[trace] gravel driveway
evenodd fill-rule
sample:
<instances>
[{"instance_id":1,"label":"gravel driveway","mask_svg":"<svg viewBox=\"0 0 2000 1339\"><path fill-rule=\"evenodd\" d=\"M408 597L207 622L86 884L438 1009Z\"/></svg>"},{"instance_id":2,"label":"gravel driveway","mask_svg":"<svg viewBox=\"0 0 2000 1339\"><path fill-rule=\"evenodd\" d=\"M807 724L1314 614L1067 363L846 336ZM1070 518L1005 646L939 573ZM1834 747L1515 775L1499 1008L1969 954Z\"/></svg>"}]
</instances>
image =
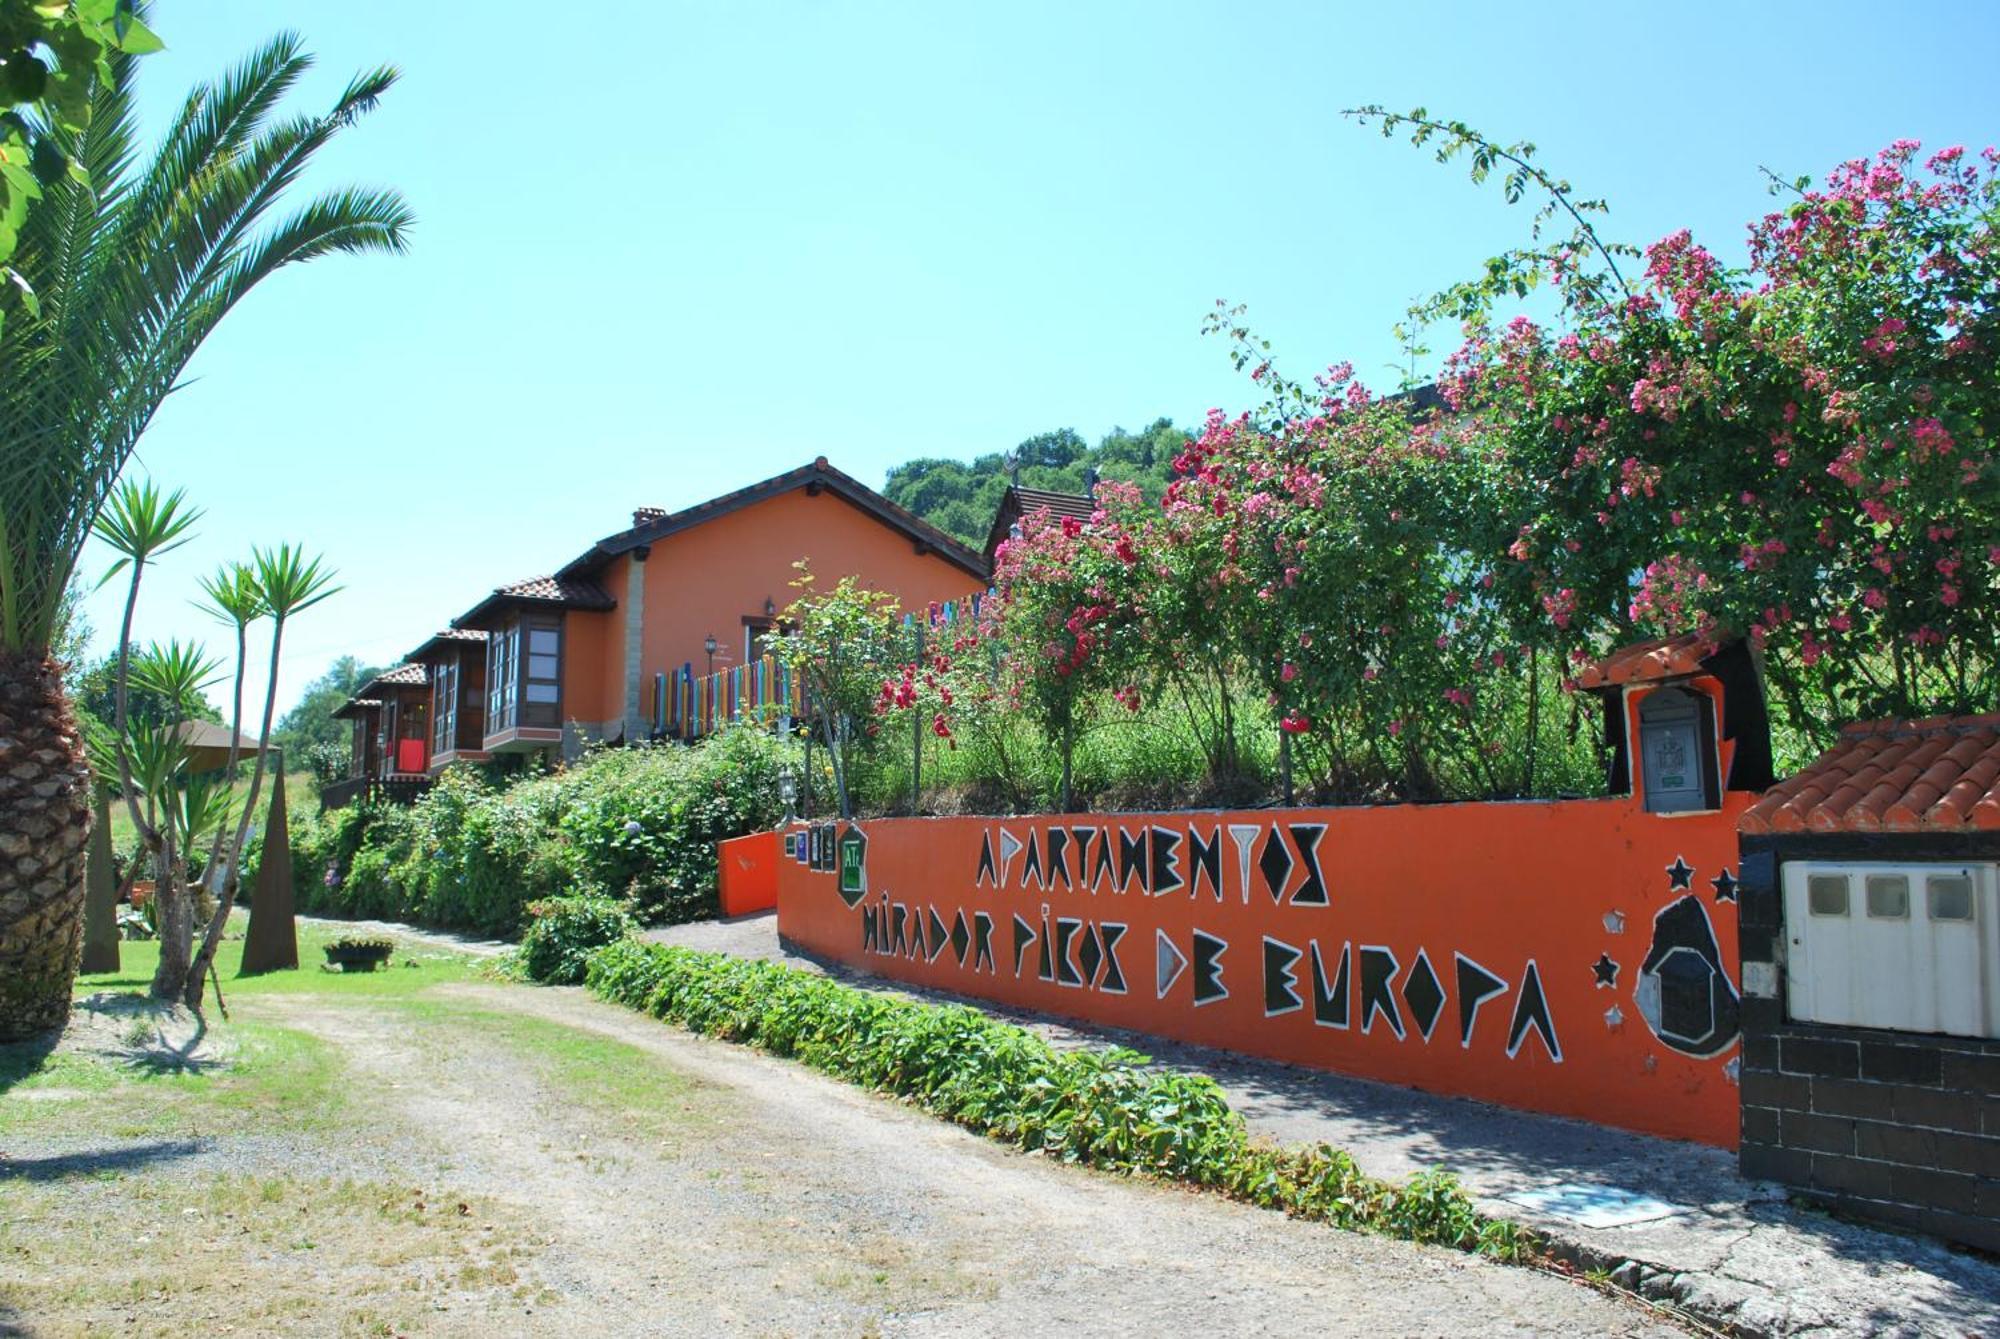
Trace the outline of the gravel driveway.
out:
<instances>
[{"instance_id":1,"label":"gravel driveway","mask_svg":"<svg viewBox=\"0 0 2000 1339\"><path fill-rule=\"evenodd\" d=\"M343 1098L337 1121L288 1110L171 1139L49 1133L0 1149L0 1196L18 1211L0 1267L0 1334L209 1333L514 1335L1371 1334L1670 1333L1650 1313L1551 1275L1301 1222L1203 1195L1087 1171L1016 1153L912 1109L739 1046L705 1040L570 990L470 981L440 984L406 999L315 993L244 995L235 1008L254 1022L309 1033L329 1050Z\"/></svg>"},{"instance_id":2,"label":"gravel driveway","mask_svg":"<svg viewBox=\"0 0 2000 1339\"><path fill-rule=\"evenodd\" d=\"M619 1040L686 1081L674 1127L642 1136L539 1085L514 1057L453 1032L410 1031L394 1014L310 1000L285 1001L286 1021L336 1041L417 1129L448 1135L452 1176L470 1192L522 1207L543 1243L529 1271L561 1300L522 1310L509 1327L526 1333L667 1334L1217 1333L1660 1333L1649 1317L1568 1282L1439 1250L1344 1233L1205 1197L1086 1172L1019 1155L900 1105L744 1049L689 1036L573 991L466 985L438 993Z\"/></svg>"}]
</instances>

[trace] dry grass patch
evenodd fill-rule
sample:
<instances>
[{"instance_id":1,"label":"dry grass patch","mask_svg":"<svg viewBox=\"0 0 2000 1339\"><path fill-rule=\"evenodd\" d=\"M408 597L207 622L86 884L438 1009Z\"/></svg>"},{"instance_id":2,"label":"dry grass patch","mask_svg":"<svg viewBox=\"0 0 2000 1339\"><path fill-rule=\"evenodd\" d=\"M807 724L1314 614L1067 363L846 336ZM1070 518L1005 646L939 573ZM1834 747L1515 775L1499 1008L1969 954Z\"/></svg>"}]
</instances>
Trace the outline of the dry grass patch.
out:
<instances>
[{"instance_id":1,"label":"dry grass patch","mask_svg":"<svg viewBox=\"0 0 2000 1339\"><path fill-rule=\"evenodd\" d=\"M10 1211L0 1229L0 1315L38 1335L86 1335L117 1331L160 1332L194 1326L221 1332L387 1334L491 1327L545 1299L545 1289L523 1272L539 1245L519 1213L490 1199L439 1189L376 1183L230 1175L208 1180L165 1169L137 1175L68 1176L10 1186Z\"/></svg>"}]
</instances>

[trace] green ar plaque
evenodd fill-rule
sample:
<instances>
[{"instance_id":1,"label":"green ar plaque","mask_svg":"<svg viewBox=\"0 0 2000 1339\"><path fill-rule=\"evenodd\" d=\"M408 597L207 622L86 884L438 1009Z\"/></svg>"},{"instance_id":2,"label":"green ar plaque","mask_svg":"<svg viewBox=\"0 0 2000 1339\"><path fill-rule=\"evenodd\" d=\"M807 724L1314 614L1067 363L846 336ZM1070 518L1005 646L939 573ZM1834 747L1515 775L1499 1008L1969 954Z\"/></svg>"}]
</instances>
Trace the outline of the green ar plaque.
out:
<instances>
[{"instance_id":1,"label":"green ar plaque","mask_svg":"<svg viewBox=\"0 0 2000 1339\"><path fill-rule=\"evenodd\" d=\"M856 905L866 895L866 837L858 827L851 827L839 838L838 847L839 891L844 901L850 906Z\"/></svg>"}]
</instances>

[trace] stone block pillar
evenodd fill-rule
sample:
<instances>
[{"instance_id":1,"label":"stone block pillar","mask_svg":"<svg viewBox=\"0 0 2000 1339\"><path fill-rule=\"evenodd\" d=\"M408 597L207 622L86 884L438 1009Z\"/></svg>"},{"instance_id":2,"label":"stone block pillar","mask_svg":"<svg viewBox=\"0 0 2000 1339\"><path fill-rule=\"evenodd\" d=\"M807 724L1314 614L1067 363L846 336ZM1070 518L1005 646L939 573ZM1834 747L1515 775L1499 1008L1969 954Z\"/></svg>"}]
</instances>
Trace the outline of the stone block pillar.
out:
<instances>
[{"instance_id":1,"label":"stone block pillar","mask_svg":"<svg viewBox=\"0 0 2000 1339\"><path fill-rule=\"evenodd\" d=\"M642 663L646 564L650 554L649 546L641 546L631 551L623 604L625 641L622 712L624 742L631 744L646 739L649 732L642 707L643 695Z\"/></svg>"}]
</instances>

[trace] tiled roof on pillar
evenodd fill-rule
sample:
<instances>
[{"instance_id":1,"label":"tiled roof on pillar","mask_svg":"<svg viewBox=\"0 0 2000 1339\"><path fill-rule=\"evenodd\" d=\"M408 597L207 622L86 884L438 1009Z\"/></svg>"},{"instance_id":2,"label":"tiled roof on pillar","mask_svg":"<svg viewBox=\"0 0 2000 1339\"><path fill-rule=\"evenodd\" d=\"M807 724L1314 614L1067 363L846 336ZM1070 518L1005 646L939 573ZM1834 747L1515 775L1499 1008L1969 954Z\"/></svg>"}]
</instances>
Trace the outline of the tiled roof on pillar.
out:
<instances>
[{"instance_id":1,"label":"tiled roof on pillar","mask_svg":"<svg viewBox=\"0 0 2000 1339\"><path fill-rule=\"evenodd\" d=\"M1628 645L1585 667L1574 677L1577 688L1592 690L1629 684L1655 682L1687 676L1699 672L1702 662L1719 650L1715 642L1699 634L1692 633Z\"/></svg>"},{"instance_id":2,"label":"tiled roof on pillar","mask_svg":"<svg viewBox=\"0 0 2000 1339\"><path fill-rule=\"evenodd\" d=\"M2000 831L2000 714L1976 716L1859 723L1843 728L1839 742L1799 773L1771 788L1739 821L1739 830L1748 834Z\"/></svg>"}]
</instances>

